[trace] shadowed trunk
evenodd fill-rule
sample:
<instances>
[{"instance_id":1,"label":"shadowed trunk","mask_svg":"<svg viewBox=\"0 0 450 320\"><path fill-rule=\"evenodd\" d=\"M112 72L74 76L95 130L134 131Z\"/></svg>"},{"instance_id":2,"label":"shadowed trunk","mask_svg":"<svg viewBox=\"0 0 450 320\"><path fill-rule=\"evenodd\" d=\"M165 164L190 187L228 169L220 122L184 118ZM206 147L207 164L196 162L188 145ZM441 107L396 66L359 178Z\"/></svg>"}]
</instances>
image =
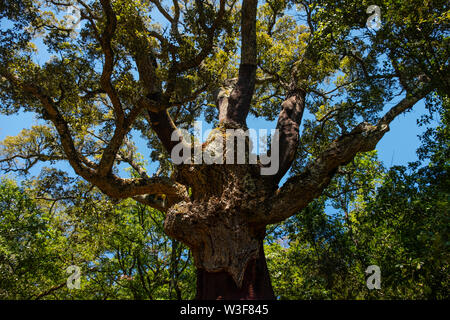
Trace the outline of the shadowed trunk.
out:
<instances>
[{"instance_id":1,"label":"shadowed trunk","mask_svg":"<svg viewBox=\"0 0 450 320\"><path fill-rule=\"evenodd\" d=\"M262 240L259 255L257 259L252 259L248 264L243 279L241 288L237 286L231 275L226 272L208 272L202 269L197 269L197 289L196 300L203 300L270 300L275 299L263 249Z\"/></svg>"}]
</instances>

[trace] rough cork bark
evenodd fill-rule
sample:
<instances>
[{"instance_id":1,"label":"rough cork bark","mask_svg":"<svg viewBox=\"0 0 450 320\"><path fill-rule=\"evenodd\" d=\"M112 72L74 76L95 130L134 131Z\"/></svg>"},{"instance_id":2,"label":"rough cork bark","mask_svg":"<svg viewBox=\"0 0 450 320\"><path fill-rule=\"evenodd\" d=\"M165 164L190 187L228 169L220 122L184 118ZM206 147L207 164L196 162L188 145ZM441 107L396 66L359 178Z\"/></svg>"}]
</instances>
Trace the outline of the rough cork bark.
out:
<instances>
[{"instance_id":1,"label":"rough cork bark","mask_svg":"<svg viewBox=\"0 0 450 320\"><path fill-rule=\"evenodd\" d=\"M221 298L226 299L232 298L265 299L273 298L273 294L262 247L262 243L265 235L265 224L258 223L258 216L264 214L261 205L274 191L274 186L272 180L260 175L260 166L256 164L237 165L204 164L202 165L186 165L180 166L177 176L177 180L191 186L191 196L189 200L179 202L168 210L165 222L165 230L168 235L186 244L192 251L195 265L198 269L198 289L197 298L217 299ZM224 134L225 128L213 131L207 142L213 140L215 135ZM226 157L226 148L222 157ZM247 162L249 155L247 151L246 156Z\"/></svg>"}]
</instances>

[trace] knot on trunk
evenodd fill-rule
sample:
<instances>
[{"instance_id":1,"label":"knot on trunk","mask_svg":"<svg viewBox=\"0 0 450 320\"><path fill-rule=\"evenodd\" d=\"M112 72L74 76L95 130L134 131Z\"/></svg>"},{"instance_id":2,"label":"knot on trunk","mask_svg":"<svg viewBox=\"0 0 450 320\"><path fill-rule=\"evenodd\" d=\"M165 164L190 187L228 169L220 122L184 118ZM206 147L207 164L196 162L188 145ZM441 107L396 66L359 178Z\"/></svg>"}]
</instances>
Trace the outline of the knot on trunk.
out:
<instances>
[{"instance_id":1,"label":"knot on trunk","mask_svg":"<svg viewBox=\"0 0 450 320\"><path fill-rule=\"evenodd\" d=\"M245 211L237 207L225 199L212 198L205 202L180 203L169 209L164 225L166 233L170 236L186 244L192 251L196 267L211 272L220 272L224 271L230 274L238 287L241 287L246 267L251 260L257 258L259 254L260 243L264 237L265 228L256 229L250 225L246 219L247 215Z\"/></svg>"}]
</instances>

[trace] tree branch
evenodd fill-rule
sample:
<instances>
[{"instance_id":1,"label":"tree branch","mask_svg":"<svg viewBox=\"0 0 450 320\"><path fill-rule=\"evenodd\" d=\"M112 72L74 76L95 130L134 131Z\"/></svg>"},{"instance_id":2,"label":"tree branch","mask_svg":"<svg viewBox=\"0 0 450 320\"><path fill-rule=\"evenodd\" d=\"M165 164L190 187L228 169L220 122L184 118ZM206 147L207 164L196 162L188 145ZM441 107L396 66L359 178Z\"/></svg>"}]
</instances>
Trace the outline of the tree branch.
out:
<instances>
[{"instance_id":1,"label":"tree branch","mask_svg":"<svg viewBox=\"0 0 450 320\"><path fill-rule=\"evenodd\" d=\"M103 89L108 95L112 103L115 116L116 128L108 146L105 148L100 162L98 171L100 175L107 175L112 169L116 155L122 143L124 137L130 128L125 128L125 116L121 102L115 89L111 82L111 77L113 72L114 62L114 54L111 45L112 38L115 32L117 24L117 19L109 0L101 0L101 4L106 17L106 26L101 36L100 41L105 60L100 81Z\"/></svg>"},{"instance_id":2,"label":"tree branch","mask_svg":"<svg viewBox=\"0 0 450 320\"><path fill-rule=\"evenodd\" d=\"M421 91L423 92L415 95L408 95L391 109L374 126L364 121L355 127L349 134L344 135L333 141L325 151L313 161L310 162L301 173L290 178L281 188L277 190L274 196L268 200L269 211L265 219L265 223L270 224L276 223L284 220L297 213L304 208L312 201L320 195L329 183L339 167L348 163L355 157L358 152L365 152L373 150L379 141L389 129L389 124L400 114L410 108L416 103L427 95L431 91Z\"/></svg>"},{"instance_id":3,"label":"tree branch","mask_svg":"<svg viewBox=\"0 0 450 320\"><path fill-rule=\"evenodd\" d=\"M172 133L178 129L173 122L168 112L168 110L164 110L159 112L152 112L148 110L148 120L150 123L151 127L157 135L162 144L168 153L170 154L174 146L180 142L177 141L171 141Z\"/></svg>"},{"instance_id":4,"label":"tree branch","mask_svg":"<svg viewBox=\"0 0 450 320\"><path fill-rule=\"evenodd\" d=\"M50 97L42 93L40 89L33 85L25 83L21 83L17 77L6 70L6 68L0 68L0 74L10 81L14 85L18 87L38 100L42 105L45 111L45 115L54 125L60 137L62 147L71 165L76 173L84 177L92 177L93 171L83 166L81 160L82 156L76 150L68 125Z\"/></svg>"},{"instance_id":5,"label":"tree branch","mask_svg":"<svg viewBox=\"0 0 450 320\"><path fill-rule=\"evenodd\" d=\"M44 297L51 294L56 291L66 286L66 282L64 282L60 284L52 287L47 290L36 296L35 300L39 300Z\"/></svg>"},{"instance_id":6,"label":"tree branch","mask_svg":"<svg viewBox=\"0 0 450 320\"><path fill-rule=\"evenodd\" d=\"M245 125L255 87L257 62L256 59L256 28L257 0L243 0L241 12L241 59L238 78L237 82L227 100L227 104L225 108L218 106L222 114L218 116L223 122L232 124L234 126L245 127Z\"/></svg>"},{"instance_id":7,"label":"tree branch","mask_svg":"<svg viewBox=\"0 0 450 320\"><path fill-rule=\"evenodd\" d=\"M101 0L101 4L106 17L106 25L100 39L100 43L104 54L104 63L101 78L101 85L108 95L112 103L117 121L122 124L124 120L124 114L120 100L114 87L111 82L111 77L113 72L114 62L114 53L111 44L112 39L116 29L117 23L117 19L109 0Z\"/></svg>"},{"instance_id":8,"label":"tree branch","mask_svg":"<svg viewBox=\"0 0 450 320\"><path fill-rule=\"evenodd\" d=\"M70 164L76 173L91 183L95 185L103 192L109 196L118 199L132 197L139 195L150 194L165 194L175 202L185 198L186 192L185 187L167 178L158 177L148 178L126 179L119 178L110 172L106 175L98 173L99 166L96 170L82 164L91 162L82 156L75 147L68 125L50 97L41 92L39 88L33 85L25 83L21 83L15 76L7 71L6 68L0 68L0 74L25 92L33 96L41 103L44 108L46 117L54 124L60 138L62 147L67 158ZM126 123L131 124L131 119L127 119Z\"/></svg>"},{"instance_id":9,"label":"tree branch","mask_svg":"<svg viewBox=\"0 0 450 320\"><path fill-rule=\"evenodd\" d=\"M306 92L303 90L297 90L288 94L288 98L281 105L282 109L279 116L276 128L278 129L277 135L278 134L279 148L280 155L279 160L279 169L277 173L274 177L274 183L277 184L290 168L294 160L299 142L299 129L305 107Z\"/></svg>"}]
</instances>

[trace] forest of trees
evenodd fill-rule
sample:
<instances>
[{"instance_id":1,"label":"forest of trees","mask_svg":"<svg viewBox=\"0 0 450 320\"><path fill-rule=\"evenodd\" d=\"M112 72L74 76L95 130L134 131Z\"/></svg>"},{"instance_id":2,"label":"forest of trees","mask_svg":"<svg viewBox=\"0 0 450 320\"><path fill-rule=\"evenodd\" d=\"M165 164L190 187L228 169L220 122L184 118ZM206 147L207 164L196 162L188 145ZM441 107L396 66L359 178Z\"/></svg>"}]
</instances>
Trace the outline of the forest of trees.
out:
<instances>
[{"instance_id":1,"label":"forest of trees","mask_svg":"<svg viewBox=\"0 0 450 320\"><path fill-rule=\"evenodd\" d=\"M391 0L364 1L346 0L91 0L0 0L0 113L5 116L34 112L37 122L0 142L0 299L392 299L449 299L450 218L449 211L450 107L449 38L450 14L447 1ZM215 153L208 148L234 130L252 128L253 119L265 119L277 129L268 152L278 171L271 175L260 174L268 166L262 153L255 155L257 161L251 164L250 140L245 137L245 164L175 162L174 149L183 144L183 159L194 160L196 150ZM387 131L395 129L395 120L423 102L426 112L416 119L423 131L416 157L408 165L387 167L379 159L376 147ZM214 128L205 142L173 135L181 129L193 133L194 121L203 121ZM368 288L366 267L374 265L381 270L381 288ZM77 22L64 14L70 8L78 8ZM69 286L75 266L80 286ZM136 136L145 141L147 150L137 146ZM411 128L410 135L418 135L417 128Z\"/></svg>"}]
</instances>

